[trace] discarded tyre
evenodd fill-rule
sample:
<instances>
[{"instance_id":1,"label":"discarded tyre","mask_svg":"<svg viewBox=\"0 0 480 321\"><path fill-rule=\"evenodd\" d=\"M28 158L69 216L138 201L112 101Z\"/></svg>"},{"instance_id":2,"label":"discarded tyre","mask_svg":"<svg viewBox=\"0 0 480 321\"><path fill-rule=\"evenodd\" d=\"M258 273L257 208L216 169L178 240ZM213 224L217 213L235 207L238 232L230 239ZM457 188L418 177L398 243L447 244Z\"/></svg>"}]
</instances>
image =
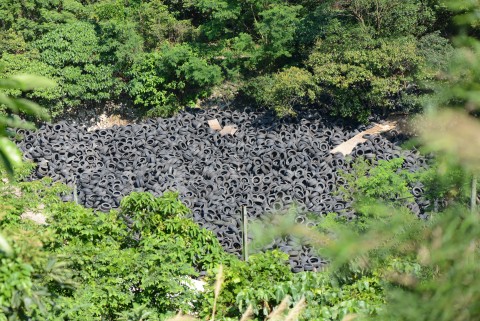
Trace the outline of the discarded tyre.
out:
<instances>
[{"instance_id":1,"label":"discarded tyre","mask_svg":"<svg viewBox=\"0 0 480 321\"><path fill-rule=\"evenodd\" d=\"M25 156L38 164L33 178L49 176L76 186L76 199L85 206L105 211L118 207L122 197L133 191L148 191L158 195L169 189L177 190L181 198L192 210L193 219L202 226L215 232L227 251L239 254L241 250L241 229L239 208L246 204L249 218L257 218L268 212L273 212L294 203L305 210L321 216L331 211L351 219L355 216L350 206L334 193L345 181L337 175L338 171L351 171L352 161L339 154L331 155L330 150L363 130L365 126L352 127L337 121L324 120L321 115L311 115L297 121L279 120L268 114L245 111L189 110L168 119L150 119L144 123L120 126L88 132L84 126L62 122L52 125L44 125L35 133L21 130L24 140L19 144ZM380 135L371 135L366 141L355 148L351 156L385 159L401 156L405 158L404 167L413 170L427 166L426 160L413 151L403 151L396 145L394 136L389 139ZM294 271L313 270L320 268L326 263L298 245L284 240L276 240L271 247L288 251L291 255L290 263ZM426 203L421 186L411 186L416 202L409 204L410 209L420 217L424 217ZM234 136L224 136L208 127L207 120L217 118L223 127L228 124L236 125L238 129ZM296 222L312 226L316 224L302 214L297 216Z\"/></svg>"}]
</instances>

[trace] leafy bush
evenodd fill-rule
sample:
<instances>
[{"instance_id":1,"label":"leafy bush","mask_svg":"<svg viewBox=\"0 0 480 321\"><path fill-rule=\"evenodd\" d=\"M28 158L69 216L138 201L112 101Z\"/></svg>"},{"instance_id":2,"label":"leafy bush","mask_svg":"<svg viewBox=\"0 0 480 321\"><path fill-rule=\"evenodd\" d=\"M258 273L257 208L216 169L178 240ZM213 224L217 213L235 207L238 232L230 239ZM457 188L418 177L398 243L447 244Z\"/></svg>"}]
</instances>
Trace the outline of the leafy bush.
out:
<instances>
[{"instance_id":1,"label":"leafy bush","mask_svg":"<svg viewBox=\"0 0 480 321\"><path fill-rule=\"evenodd\" d=\"M400 38L375 39L365 33L361 29L345 30L341 28L338 32L330 35L325 39L318 42L315 49L309 58L308 65L313 71L315 81L321 89L321 94L325 96L328 106L335 115L366 121L371 112L377 110L389 111L394 110L407 110L418 107L414 105L404 105L401 98L409 93L409 88L413 89L416 81L422 78L422 68L424 61L417 47L415 38L409 36Z\"/></svg>"},{"instance_id":2,"label":"leafy bush","mask_svg":"<svg viewBox=\"0 0 480 321\"><path fill-rule=\"evenodd\" d=\"M63 111L64 108L78 107L81 103L98 102L109 99L119 93L120 85L119 81L113 77L113 69L111 65L103 64L101 60L101 49L94 25L87 22L73 22L69 24L61 25L47 33L40 39L34 42L34 47L39 50L39 60L48 65L54 67L53 75L61 87L62 98L49 103L54 104L53 113Z\"/></svg>"},{"instance_id":3,"label":"leafy bush","mask_svg":"<svg viewBox=\"0 0 480 321\"><path fill-rule=\"evenodd\" d=\"M291 57L294 50L294 37L300 21L298 17L299 11L303 8L301 6L275 5L270 8L259 13L261 19L255 23L256 32L260 35L260 51L261 53L257 59L259 61L263 64L262 68L271 66L279 59L283 57Z\"/></svg>"},{"instance_id":4,"label":"leafy bush","mask_svg":"<svg viewBox=\"0 0 480 321\"><path fill-rule=\"evenodd\" d=\"M182 244L189 250L185 250L183 254L197 270L203 270L215 267L223 257L223 250L213 233L201 228L190 219L185 217L190 211L178 198L178 193L170 191L166 191L161 197L155 197L149 193L141 193L133 192L122 200L121 205L121 213L130 222L129 227L133 233L143 237L155 237L157 240L162 239L168 240L174 238L177 244Z\"/></svg>"},{"instance_id":5,"label":"leafy bush","mask_svg":"<svg viewBox=\"0 0 480 321\"><path fill-rule=\"evenodd\" d=\"M468 214L466 209L454 208L439 214L433 214L429 221L406 222L398 218L403 216L400 210L378 205L375 211L378 217L390 217L390 220L375 220L365 233L354 235L345 229L324 253L329 253L335 268L343 264L360 263L365 274L375 270L382 271L381 277L385 285L386 303L379 312L379 320L407 320L414 318L421 320L448 320L455 318L462 320L471 320L475 312L479 294L476 282L464 283L478 268L470 256L477 250L472 248L472 241L479 238L478 219ZM352 276L352 270L345 269L339 273ZM461 310L457 308L461 301L463 305ZM469 310L468 316L461 313ZM468 286L459 286L459 284L468 284ZM397 258L393 262L391 257Z\"/></svg>"},{"instance_id":6,"label":"leafy bush","mask_svg":"<svg viewBox=\"0 0 480 321\"><path fill-rule=\"evenodd\" d=\"M280 282L288 281L292 280L293 275L288 265L288 255L279 251L273 251L250 256L248 262L237 260L231 260L228 265L224 267L224 280L221 294L217 303L217 315L224 317L235 317L241 315L248 306L252 304L255 314L264 316L268 315L271 311L284 297L279 298L274 291L274 285ZM211 288L207 293L208 297L202 302L202 312L205 316L210 313L214 298L214 292Z\"/></svg>"},{"instance_id":7,"label":"leafy bush","mask_svg":"<svg viewBox=\"0 0 480 321\"><path fill-rule=\"evenodd\" d=\"M30 244L23 244L20 246L11 238L6 239L11 242L13 250L9 253L0 251L0 281L2 285L0 289L0 320L26 320L30 319L43 320L47 320L47 310L53 303L49 297L48 289L46 285L46 276L50 271L44 266L47 253L42 250L40 242L36 239ZM63 279L66 275L64 270L58 271L59 265L53 260L46 264L56 265L57 270L55 276ZM34 233L24 233L31 237L40 237Z\"/></svg>"},{"instance_id":8,"label":"leafy bush","mask_svg":"<svg viewBox=\"0 0 480 321\"><path fill-rule=\"evenodd\" d=\"M15 179L6 180L6 172L4 167L0 166L0 228L0 232L9 246L10 251L0 250L0 320L48 320L51 312L55 310L55 298L51 289L65 290L70 289L74 284L71 278L72 273L61 259L49 251L47 244L51 243L52 237L45 227L32 222L28 219L21 219L21 215L27 213L33 214L39 212L43 202L59 202L58 194L66 191L65 187L60 184L52 184L51 180L46 179L30 183L18 183L19 178L28 176L32 167L31 163L15 167Z\"/></svg>"},{"instance_id":9,"label":"leafy bush","mask_svg":"<svg viewBox=\"0 0 480 321\"><path fill-rule=\"evenodd\" d=\"M348 279L342 279L336 276L334 271L307 272L294 274L290 272L286 264L287 256L281 252L273 251L251 256L249 262L237 261L231 262L223 269L223 285L216 304L217 310L216 317L224 319L235 318L244 313L249 305L255 318L262 319L268 316L287 299L287 307L292 307L300 301L305 300L307 305L302 313L302 319L308 320L322 318L330 320L342 320L347 314L356 313L371 316L378 315L385 301L383 283L379 272L365 274L359 273ZM213 289L209 288L206 299L202 302L203 308L201 312L205 317L211 313L211 307L213 303Z\"/></svg>"},{"instance_id":10,"label":"leafy bush","mask_svg":"<svg viewBox=\"0 0 480 321\"><path fill-rule=\"evenodd\" d=\"M107 21L100 21L98 24L101 59L103 64L113 66L113 77L117 77L121 79L126 78L126 74L133 64L136 58L144 52L143 40L136 30L136 24L124 21L109 20ZM114 99L117 97L113 96L110 98Z\"/></svg>"},{"instance_id":11,"label":"leafy bush","mask_svg":"<svg viewBox=\"0 0 480 321\"><path fill-rule=\"evenodd\" d=\"M55 85L44 88L33 89L23 93L19 88L10 88L4 92L13 97L20 97L23 95L30 99L41 103L58 101L62 95L61 88L58 83L58 79L54 78L55 68L41 61L37 49L19 54L11 54L5 53L0 60L0 64L2 65L2 70L5 77L11 77L24 74L40 76L56 81ZM46 108L45 109L54 113L56 112L55 107L50 108Z\"/></svg>"},{"instance_id":12,"label":"leafy bush","mask_svg":"<svg viewBox=\"0 0 480 321\"><path fill-rule=\"evenodd\" d=\"M134 98L134 103L150 111L147 115L167 116L171 115L182 107L182 105L190 105L195 104L197 99L207 96L213 86L219 83L222 79L219 67L210 65L205 60L198 57L188 45L174 45L172 46L164 45L161 50L146 54L135 62L129 74L132 79L129 84L129 92Z\"/></svg>"},{"instance_id":13,"label":"leafy bush","mask_svg":"<svg viewBox=\"0 0 480 321\"><path fill-rule=\"evenodd\" d=\"M368 275L360 275L348 282L339 282L335 275L328 271L318 272L319 273L310 272L300 273L295 275L292 281L275 284L275 291L279 297L287 295L291 297L293 302L297 302L303 297L306 299L307 305L302 315L303 319L308 320L321 318L327 320L343 320L348 314L357 314L361 316L374 317L380 312L385 300L385 296L383 290L383 283L379 274L375 273Z\"/></svg>"},{"instance_id":14,"label":"leafy bush","mask_svg":"<svg viewBox=\"0 0 480 321\"><path fill-rule=\"evenodd\" d=\"M163 1L157 0L141 3L138 9L138 26L145 42L146 47L153 49L157 48L159 44L163 44L166 40L172 43L182 43L192 38L195 33L195 29L192 25L191 20L178 20L172 12L169 6L165 5Z\"/></svg>"},{"instance_id":15,"label":"leafy bush","mask_svg":"<svg viewBox=\"0 0 480 321\"><path fill-rule=\"evenodd\" d=\"M41 2L34 0L27 0L22 2L18 2L14 0L7 0L0 3L0 16L2 16L2 23L1 28L3 32L7 30L14 30L20 34L26 41L30 42L37 39L41 35L56 28L59 24L74 21L77 16L83 16L85 9L81 3L75 0L66 1L62 3L55 0L46 0Z\"/></svg>"},{"instance_id":16,"label":"leafy bush","mask_svg":"<svg viewBox=\"0 0 480 321\"><path fill-rule=\"evenodd\" d=\"M114 318L117 313L134 309L136 304L144 305L156 314L179 309L186 311L192 309L189 302L195 302L198 294L189 287L189 278L198 275L198 271L220 264L226 256L218 241L212 233L202 229L190 220L179 216L186 213L187 209L178 199L176 193L168 193L156 199L147 193L135 193L122 200L121 216L127 218L127 224L116 212L95 214L74 204L63 204L55 209L54 220L51 224L57 236L55 247L58 254L68 256L78 279L82 286L62 301L63 307L69 311L81 302L90 308L72 312L69 317L76 320L100 317ZM141 233L141 237L135 237L137 231Z\"/></svg>"},{"instance_id":17,"label":"leafy bush","mask_svg":"<svg viewBox=\"0 0 480 321\"><path fill-rule=\"evenodd\" d=\"M361 0L355 0L351 1L342 1L339 5L352 19L356 20L362 29L376 35L386 37L395 37L409 35L419 36L424 34L429 31L433 27L435 20L435 14L433 8L424 1L410 0L381 0L377 1Z\"/></svg>"},{"instance_id":18,"label":"leafy bush","mask_svg":"<svg viewBox=\"0 0 480 321\"><path fill-rule=\"evenodd\" d=\"M153 320L161 314L180 309L188 311L194 308L189 302L195 302L200 294L192 288L190 280L203 270L211 268L230 258L223 250L215 236L183 216L189 211L179 200L177 193L169 192L157 198L147 193L134 193L123 200L121 212L97 213L73 203L62 202L58 195L69 192L67 187L45 178L39 181L24 182L0 180L0 233L6 237L13 250L9 257L4 257L4 252L0 252L2 263L0 279L5 280L4 287L0 287L0 321L2 312L8 316L24 314L20 320L30 316L40 320L67 319L72 320L118 319L119 315L125 316L146 311ZM40 214L46 217L48 225L40 225L20 216L25 213ZM17 175L26 176L30 170L26 168L17 170ZM140 238L133 237L137 229L142 229ZM131 226L129 218L133 218L135 224Z\"/></svg>"},{"instance_id":19,"label":"leafy bush","mask_svg":"<svg viewBox=\"0 0 480 321\"><path fill-rule=\"evenodd\" d=\"M294 66L272 75L258 77L249 83L245 89L246 94L254 98L258 104L273 109L280 116L295 115L295 107L307 105L315 102L318 89L313 80L312 76L307 70L295 67Z\"/></svg>"},{"instance_id":20,"label":"leafy bush","mask_svg":"<svg viewBox=\"0 0 480 321\"><path fill-rule=\"evenodd\" d=\"M10 29L0 34L0 51L2 54L8 53L12 54L25 52L26 48L26 43L22 36L15 31Z\"/></svg>"},{"instance_id":21,"label":"leafy bush","mask_svg":"<svg viewBox=\"0 0 480 321\"><path fill-rule=\"evenodd\" d=\"M121 210L128 215L131 215L134 220L138 220L139 227L142 231L150 233L160 224L167 219L173 218L177 216L182 216L189 213L190 211L178 198L178 193L167 191L160 197L154 197L151 193L139 192L133 192L121 200Z\"/></svg>"},{"instance_id":22,"label":"leafy bush","mask_svg":"<svg viewBox=\"0 0 480 321\"><path fill-rule=\"evenodd\" d=\"M475 201L468 210L461 201L442 213L433 215L429 223L412 225L380 224L365 237L340 244L336 248L348 249L356 251L354 258L362 257L369 267L377 266L376 253L369 252L364 246L379 248L412 257L422 268L431 270L432 274L419 278L409 271L389 276L389 299L382 316L385 320L408 320L414 318L418 320L473 320L479 318L479 303L480 294L478 280L470 277L480 271L476 258L478 254L480 233L479 208L475 205L477 196L472 184L472 197ZM429 149L446 156L449 160L456 163L454 171L459 167L471 176L474 184L479 171L478 142L471 139L480 133L480 126L477 119L463 112L438 111L423 118L419 127L420 139ZM478 75L478 57L472 53L479 45L478 39L466 39L459 38L456 43L461 46L465 61L470 63L457 65L452 76L453 81L445 90L444 94L471 98L455 100L454 106L466 107L472 110L479 107L475 86ZM457 19L466 24L467 30L478 25L478 3L471 3L467 1L446 1L445 3L460 13ZM394 243L388 241L393 231L401 229L409 238L398 237ZM471 77L461 77L462 81L458 82L457 75L465 73ZM431 103L435 109L443 109L444 105L436 105L435 101ZM392 210L384 208L384 212ZM447 166L443 171L449 171Z\"/></svg>"},{"instance_id":23,"label":"leafy bush","mask_svg":"<svg viewBox=\"0 0 480 321\"><path fill-rule=\"evenodd\" d=\"M419 171L414 173L407 170L401 169L405 159L400 158L396 158L389 160L380 160L375 164L363 158L359 158L355 160L352 172L347 173L343 172L340 173L341 177L345 178L347 183L346 188L342 188L339 192L345 199L349 201L361 199L367 199L371 201L378 200L384 201L396 205L403 205L414 200L411 190L411 185L420 180L422 173Z\"/></svg>"},{"instance_id":24,"label":"leafy bush","mask_svg":"<svg viewBox=\"0 0 480 321\"><path fill-rule=\"evenodd\" d=\"M27 96L47 106L54 117L73 111L75 107L88 106L110 100L134 103L148 111L150 116L168 115L209 95L212 88L225 78L236 86L249 82L260 81L265 87L281 74L295 77L298 86L284 86L288 91L297 91L282 97L266 100L282 115L291 112L291 101L306 100L308 106L315 91L315 103L321 101L337 115L365 121L372 111L415 110L420 105L419 96L434 91L439 67L445 67L447 42L446 36L451 32L449 11L434 1L405 0L299 1L276 0L270 1L249 0L245 2L230 0L169 1L55 0L26 0L22 1L6 0L0 4L1 25L0 50L10 76L16 71L37 73L58 81L57 88L46 91L34 91ZM308 71L314 74L313 81L302 79ZM292 65L307 71L301 72L289 70ZM257 98L265 91L259 87Z\"/></svg>"},{"instance_id":25,"label":"leafy bush","mask_svg":"<svg viewBox=\"0 0 480 321\"><path fill-rule=\"evenodd\" d=\"M103 101L111 98L120 92L121 84L113 75L113 67L102 60L102 48L97 37L94 25L84 22L76 22L59 26L46 34L29 46L30 50L20 54L4 54L0 61L5 67L4 73L8 76L19 74L31 74L40 75L55 80L57 85L52 88L35 90L27 94L28 98L32 99L47 107L51 116L55 117L71 108L77 107L84 103L91 103ZM18 90L10 90L9 95L18 96L22 93Z\"/></svg>"},{"instance_id":26,"label":"leafy bush","mask_svg":"<svg viewBox=\"0 0 480 321\"><path fill-rule=\"evenodd\" d=\"M240 72L242 76L275 70L284 66L286 60L294 55L297 50L295 46L295 36L301 20L302 5L293 5L285 1L251 1L247 3L226 0L212 2L206 1L198 1L189 6L189 11L193 8L197 10L202 22L198 29L200 34L199 41L202 45L202 49L206 50L209 56L213 57L224 66L229 74L238 76L235 71Z\"/></svg>"}]
</instances>

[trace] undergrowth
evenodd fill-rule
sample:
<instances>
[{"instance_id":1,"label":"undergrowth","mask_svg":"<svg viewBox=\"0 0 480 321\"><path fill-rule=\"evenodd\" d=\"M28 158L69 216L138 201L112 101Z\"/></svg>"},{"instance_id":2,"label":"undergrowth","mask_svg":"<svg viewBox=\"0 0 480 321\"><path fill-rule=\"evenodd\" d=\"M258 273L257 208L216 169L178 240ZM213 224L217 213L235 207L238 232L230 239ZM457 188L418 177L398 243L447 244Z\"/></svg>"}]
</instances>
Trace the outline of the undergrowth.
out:
<instances>
[{"instance_id":1,"label":"undergrowth","mask_svg":"<svg viewBox=\"0 0 480 321\"><path fill-rule=\"evenodd\" d=\"M247 263L223 251L215 235L188 219L189 210L179 199L176 192L167 192L158 198L148 193L133 193L123 199L119 210L113 210L108 213L97 212L72 202L61 202L60 195L72 192L64 184L52 182L49 178L28 182L20 180L28 175L32 165L17 170L17 179L0 181L0 233L13 249L13 253L0 252L2 263L0 270L3 285L0 289L0 320L161 320L181 311L206 319L210 318L213 302L216 302L216 320L238 319L248 310L252 318L262 320L273 313L278 313L278 306L284 306L284 317L294 308L306 304L302 312L307 320L315 317L339 320L351 312L374 315L384 300L380 278L372 274L341 282L329 271L293 274L288 265L288 255L279 251L253 254ZM220 265L224 266L224 281L219 297L215 299L214 281ZM28 211L46 216L46 224L38 224L21 216ZM194 289L191 279L200 278L200 272L207 274L203 279L206 283L204 292Z\"/></svg>"},{"instance_id":2,"label":"undergrowth","mask_svg":"<svg viewBox=\"0 0 480 321\"><path fill-rule=\"evenodd\" d=\"M68 187L47 178L30 182L22 181L33 167L28 164L16 171L17 179L6 179L5 172L0 183L0 231L11 250L1 252L0 320L159 320L171 318L178 310L202 319L235 320L243 317L256 320L300 318L306 320L342 320L355 314L358 320L382 315L387 299L386 292L391 286L391 277L406 274L425 280L434 274L434 270L421 266L414 255L391 249L396 244L413 238L432 223L419 220L402 206L403 199L410 200L410 185L422 177L429 177L423 173L408 173L401 169L403 160L397 159L372 167L360 161L355 165L357 176L345 176L350 190L344 192L346 197L357 197L362 192L365 200L354 205L361 208L359 219L349 222L334 214L323 216L314 229L295 224L296 210L291 208L284 216L276 214L275 224L256 222L250 228L258 247L279 235L294 235L318 251L320 256L334 259L328 267L318 272L291 273L288 263L288 255L278 250L255 253L245 262L224 251L213 233L202 228L189 218L190 211L180 200L177 192L169 191L158 197L142 192L133 192L122 200L120 209L104 213L85 208L73 202L62 202L60 195L71 193ZM379 224L389 226L380 247L375 242L359 243L357 247L351 244L375 231ZM402 202L393 204L383 211L378 199L400 198ZM35 223L24 216L27 212L45 216L46 224ZM356 256L356 252L367 250L376 259L368 261ZM205 283L204 290L195 289L192 282L200 277ZM358 174L366 176L358 180Z\"/></svg>"}]
</instances>

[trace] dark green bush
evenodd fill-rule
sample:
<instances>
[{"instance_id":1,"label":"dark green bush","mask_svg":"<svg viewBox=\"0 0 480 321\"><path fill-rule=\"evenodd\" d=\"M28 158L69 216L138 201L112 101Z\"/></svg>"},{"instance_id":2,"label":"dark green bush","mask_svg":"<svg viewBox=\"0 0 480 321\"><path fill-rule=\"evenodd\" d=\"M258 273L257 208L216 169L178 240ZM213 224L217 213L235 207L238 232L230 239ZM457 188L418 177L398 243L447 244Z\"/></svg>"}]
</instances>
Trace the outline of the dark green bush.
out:
<instances>
[{"instance_id":1,"label":"dark green bush","mask_svg":"<svg viewBox=\"0 0 480 321\"><path fill-rule=\"evenodd\" d=\"M380 160L374 163L363 158L358 158L353 165L353 171L349 173L341 171L340 173L341 177L345 178L347 187L341 189L339 192L347 201L352 201L356 199L367 198L370 200L381 200L393 205L404 205L414 200L414 198L411 192L412 184L419 181L422 176L424 171L411 172L402 168L405 159L400 158L396 158L389 160Z\"/></svg>"},{"instance_id":2,"label":"dark green bush","mask_svg":"<svg viewBox=\"0 0 480 321\"><path fill-rule=\"evenodd\" d=\"M60 99L52 101L48 104L59 111L73 107L77 107L82 103L106 101L119 93L120 83L113 75L113 69L111 65L104 64L101 59L102 49L99 44L99 39L96 33L94 25L87 22L75 22L69 24L61 25L57 28L47 33L40 39L34 43L35 48L39 50L39 60L44 63L54 68L52 76L58 81L62 95Z\"/></svg>"},{"instance_id":3,"label":"dark green bush","mask_svg":"<svg viewBox=\"0 0 480 321\"><path fill-rule=\"evenodd\" d=\"M189 219L181 217L189 211L179 200L176 193L169 192L157 198L148 193L134 193L122 201L121 217L116 212L95 214L74 204L62 204L55 209L54 219L50 225L58 236L55 244L56 254L68 257L77 278L83 285L70 295L62 300L63 307L69 310L77 306L81 302L90 308L80 311L73 311L69 317L73 319L112 318L118 313L133 309L136 304L141 304L158 314L179 309L186 311L192 309L189 303L197 299L198 294L188 286L190 278L196 276L200 271L220 264L226 256L218 241L212 233L201 228ZM129 217L134 223L126 225L122 217Z\"/></svg>"},{"instance_id":4,"label":"dark green bush","mask_svg":"<svg viewBox=\"0 0 480 321\"><path fill-rule=\"evenodd\" d=\"M415 38L410 36L400 38L378 39L373 38L361 29L354 29L348 30L340 29L338 33L331 34L325 39L318 42L315 49L309 58L308 65L313 71L315 81L321 90L321 94L327 97L327 105L334 115L366 121L369 115L374 111L408 111L419 106L402 104L402 96L408 94L408 88L415 86L416 81L422 78L424 60L417 47Z\"/></svg>"},{"instance_id":5,"label":"dark green bush","mask_svg":"<svg viewBox=\"0 0 480 321\"><path fill-rule=\"evenodd\" d=\"M129 85L129 92L134 99L135 104L147 110L150 116L161 116L165 117L171 115L186 105L192 105L196 103L197 99L202 98L207 96L214 85L219 84L222 78L220 68L209 64L206 60L199 58L197 54L187 45L165 45L158 51L145 54L135 62L129 74L131 78Z\"/></svg>"},{"instance_id":6,"label":"dark green bush","mask_svg":"<svg viewBox=\"0 0 480 321\"><path fill-rule=\"evenodd\" d=\"M7 316L20 315L20 321L32 317L38 320L96 320L101 319L116 320L119 315L135 314L142 306L154 319L161 314L180 309L188 311L194 308L190 303L199 299L199 293L191 288L190 281L200 271L215 267L229 259L214 235L183 216L189 211L179 200L177 193L169 192L157 198L147 193L134 193L123 200L121 212L113 211L109 213L93 212L74 203L63 203L59 197L60 193L70 192L65 186L46 179L32 182L8 182L0 179L0 234L6 237L14 253L7 257L0 250L0 277L4 286L0 288L0 321L3 315ZM46 216L48 225L38 225L28 220L20 219L20 215L29 211ZM126 224L125 217L132 218L134 225ZM25 176L28 170L21 170L16 174ZM140 237L135 238L136 232L140 232Z\"/></svg>"},{"instance_id":7,"label":"dark green bush","mask_svg":"<svg viewBox=\"0 0 480 321\"><path fill-rule=\"evenodd\" d=\"M105 48L100 45L100 41L96 33L94 25L86 22L73 22L69 24L61 25L45 34L38 40L30 44L28 51L18 54L4 54L0 60L0 63L4 65L4 72L6 76L18 74L33 74L45 76L56 81L57 85L52 88L36 90L26 94L28 98L33 99L44 105L51 115L55 117L67 111L85 104L97 103L111 99L121 92L122 83L113 75L114 67L102 61L102 53ZM10 90L9 95L18 96L22 93L18 90Z\"/></svg>"},{"instance_id":8,"label":"dark green bush","mask_svg":"<svg viewBox=\"0 0 480 321\"><path fill-rule=\"evenodd\" d=\"M356 0L352 1L288 1L284 0L239 2L232 0L200 1L111 1L49 0L40 2L35 0L16 1L6 0L0 4L1 26L0 47L8 75L20 72L41 74L58 81L57 88L46 91L34 91L28 95L49 108L54 117L82 106L97 106L107 100L138 105L149 116L167 116L210 95L213 87L226 80L238 87L250 82L257 103L276 109L281 116L292 112L292 104L311 105L321 102L336 115L365 121L372 112L384 112L417 110L425 93L435 91L440 67L445 67L448 44L449 12L434 1L401 0L383 1ZM269 84L281 79L281 75L294 77L293 85L278 86L276 90L269 90ZM313 81L302 79L307 72L314 73ZM286 89L285 98L280 94L281 88ZM306 70L301 72L290 66Z\"/></svg>"},{"instance_id":9,"label":"dark green bush","mask_svg":"<svg viewBox=\"0 0 480 321\"><path fill-rule=\"evenodd\" d=\"M295 115L295 108L307 105L312 104L316 101L318 89L313 80L313 76L307 70L295 67L291 67L280 72L270 75L258 77L249 82L245 89L246 94L253 98L259 105L272 109L280 116Z\"/></svg>"}]
</instances>

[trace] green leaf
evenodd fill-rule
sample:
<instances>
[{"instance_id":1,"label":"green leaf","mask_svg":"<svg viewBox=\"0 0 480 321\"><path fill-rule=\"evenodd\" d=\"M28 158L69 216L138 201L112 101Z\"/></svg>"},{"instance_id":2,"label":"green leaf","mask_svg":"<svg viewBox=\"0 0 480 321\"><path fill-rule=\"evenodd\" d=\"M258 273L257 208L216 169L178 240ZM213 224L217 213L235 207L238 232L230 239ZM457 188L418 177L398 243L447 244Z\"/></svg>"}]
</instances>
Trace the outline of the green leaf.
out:
<instances>
[{"instance_id":1,"label":"green leaf","mask_svg":"<svg viewBox=\"0 0 480 321\"><path fill-rule=\"evenodd\" d=\"M0 137L0 160L5 167L9 175L13 175L14 171L14 167L20 165L22 161L22 155L20 151L12 141L5 137Z\"/></svg>"},{"instance_id":2,"label":"green leaf","mask_svg":"<svg viewBox=\"0 0 480 321\"><path fill-rule=\"evenodd\" d=\"M50 88L56 86L55 82L45 77L32 75L23 74L21 75L16 75L11 77L12 80L16 81L19 86L16 88L19 88L24 91L43 88Z\"/></svg>"},{"instance_id":3,"label":"green leaf","mask_svg":"<svg viewBox=\"0 0 480 321\"><path fill-rule=\"evenodd\" d=\"M10 256L12 253L12 249L6 239L0 234L0 250L8 256Z\"/></svg>"}]
</instances>

